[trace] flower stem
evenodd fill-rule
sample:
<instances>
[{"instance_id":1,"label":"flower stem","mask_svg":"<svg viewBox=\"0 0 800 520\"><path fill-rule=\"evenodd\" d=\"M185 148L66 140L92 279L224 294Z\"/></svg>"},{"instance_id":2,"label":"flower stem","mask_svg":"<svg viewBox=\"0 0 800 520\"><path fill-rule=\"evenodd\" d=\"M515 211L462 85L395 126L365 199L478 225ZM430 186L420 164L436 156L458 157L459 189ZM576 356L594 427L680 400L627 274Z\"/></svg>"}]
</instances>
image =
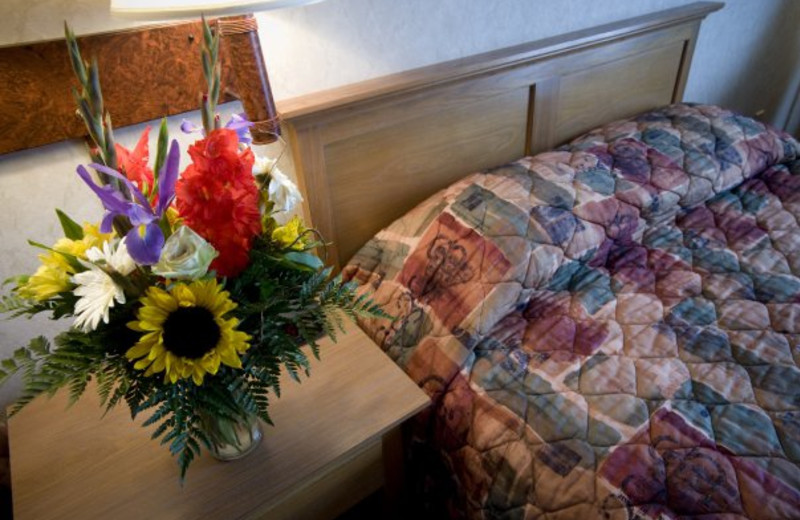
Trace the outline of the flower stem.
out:
<instances>
[{"instance_id":1,"label":"flower stem","mask_svg":"<svg viewBox=\"0 0 800 520\"><path fill-rule=\"evenodd\" d=\"M219 30L212 31L204 16L202 19L203 29L203 43L201 53L202 59L203 71L207 86L207 92L203 95L201 112L203 124L207 136L213 130L219 128L220 124L219 118L216 115L216 109L219 98L221 83L221 67L219 61L219 47L220 41Z\"/></svg>"},{"instance_id":2,"label":"flower stem","mask_svg":"<svg viewBox=\"0 0 800 520\"><path fill-rule=\"evenodd\" d=\"M99 70L96 59L92 60L91 64L87 64L82 58L75 34L65 22L65 36L72 67L81 86L81 93L73 88L73 95L78 106L77 111L85 123L88 133L95 146L90 146L89 153L91 160L117 170L116 148L113 133L113 128L110 115L105 110L99 76ZM99 181L105 185L109 184L131 199L131 194L127 192L127 188L119 180L98 172ZM125 217L120 216L114 219L113 226L118 236L125 236L131 228L129 220Z\"/></svg>"}]
</instances>

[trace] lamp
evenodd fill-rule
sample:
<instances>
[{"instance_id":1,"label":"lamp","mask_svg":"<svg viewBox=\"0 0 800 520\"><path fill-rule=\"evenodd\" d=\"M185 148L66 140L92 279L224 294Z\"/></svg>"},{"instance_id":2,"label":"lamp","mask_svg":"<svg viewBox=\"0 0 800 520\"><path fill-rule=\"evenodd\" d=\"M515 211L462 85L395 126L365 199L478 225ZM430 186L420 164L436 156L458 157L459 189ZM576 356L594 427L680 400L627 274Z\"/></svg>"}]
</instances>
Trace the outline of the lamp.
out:
<instances>
[{"instance_id":1,"label":"lamp","mask_svg":"<svg viewBox=\"0 0 800 520\"><path fill-rule=\"evenodd\" d=\"M151 19L182 18L199 16L201 13L207 16L225 16L250 13L267 10L306 5L323 1L320 0L166 0L111 0L110 9L112 14L127 16L142 19Z\"/></svg>"},{"instance_id":2,"label":"lamp","mask_svg":"<svg viewBox=\"0 0 800 520\"><path fill-rule=\"evenodd\" d=\"M216 20L222 43L231 58L232 68L234 75L235 95L242 103L249 118L254 125L251 129L254 144L270 144L280 137L280 122L273 98L258 36L257 23L252 12L315 4L324 0L110 0L110 10L112 14L138 19L153 20L207 16L220 16L239 15ZM240 36L236 38L225 38L234 34Z\"/></svg>"}]
</instances>

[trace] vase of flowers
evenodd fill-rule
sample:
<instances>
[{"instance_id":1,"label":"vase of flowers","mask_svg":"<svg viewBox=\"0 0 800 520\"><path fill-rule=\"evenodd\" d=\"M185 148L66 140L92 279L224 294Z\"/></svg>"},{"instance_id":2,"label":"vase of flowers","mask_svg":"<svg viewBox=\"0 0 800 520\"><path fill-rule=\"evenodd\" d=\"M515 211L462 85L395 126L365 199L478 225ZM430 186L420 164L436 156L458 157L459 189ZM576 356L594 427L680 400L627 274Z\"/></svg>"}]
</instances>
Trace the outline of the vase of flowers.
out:
<instances>
[{"instance_id":1,"label":"vase of flowers","mask_svg":"<svg viewBox=\"0 0 800 520\"><path fill-rule=\"evenodd\" d=\"M43 250L37 272L12 279L13 290L0 300L0 310L15 316L48 313L55 319L73 318L72 327L51 340L38 336L1 363L0 380L21 371L25 387L12 413L40 395L66 387L74 401L93 383L107 409L124 402L134 416L150 414L143 423L177 458L182 477L203 446L220 459L230 459L249 453L261 439L259 420L270 424L269 399L279 395L279 375L284 369L296 380L309 369L308 354L318 356L317 339L342 329L342 317L386 316L378 305L333 274L314 252L325 247L319 235L290 213L302 198L295 185L277 169L275 160L258 157L250 147L249 122L237 115L223 125L215 110L220 88L218 55L219 37L204 23L202 58L208 88L201 107L202 127L184 121L182 131L197 133L199 138L188 148L189 164L182 169L179 145L170 140L165 120L160 126L155 160L150 164L147 129L132 150L117 144L102 99L97 65L83 61L74 34L66 30L70 58L81 88L74 94L93 143L90 164L77 166L77 175L99 199L105 209L99 221L80 224L56 209L65 236L51 246L30 242Z\"/></svg>"},{"instance_id":2,"label":"vase of flowers","mask_svg":"<svg viewBox=\"0 0 800 520\"><path fill-rule=\"evenodd\" d=\"M203 430L207 433L211 441L209 451L214 458L224 461L236 460L252 452L259 444L263 436L260 424L256 414L250 413L243 417L231 418L226 418L214 415L202 415Z\"/></svg>"}]
</instances>

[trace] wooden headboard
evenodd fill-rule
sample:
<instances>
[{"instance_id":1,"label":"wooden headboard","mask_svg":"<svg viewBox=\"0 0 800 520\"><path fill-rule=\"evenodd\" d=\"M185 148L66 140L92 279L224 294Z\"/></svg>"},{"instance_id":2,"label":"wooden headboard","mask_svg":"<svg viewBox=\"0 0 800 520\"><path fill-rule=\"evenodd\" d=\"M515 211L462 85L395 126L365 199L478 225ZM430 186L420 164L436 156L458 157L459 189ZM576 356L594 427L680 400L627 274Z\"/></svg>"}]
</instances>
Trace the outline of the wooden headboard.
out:
<instances>
[{"instance_id":1,"label":"wooden headboard","mask_svg":"<svg viewBox=\"0 0 800 520\"><path fill-rule=\"evenodd\" d=\"M278 104L292 147L295 172L308 200L307 217L333 246L329 250L329 264L342 266L371 236L433 193L469 173L552 148L600 124L674 102L681 101L701 21L724 4L712 2L702 2L414 70L293 99Z\"/></svg>"}]
</instances>

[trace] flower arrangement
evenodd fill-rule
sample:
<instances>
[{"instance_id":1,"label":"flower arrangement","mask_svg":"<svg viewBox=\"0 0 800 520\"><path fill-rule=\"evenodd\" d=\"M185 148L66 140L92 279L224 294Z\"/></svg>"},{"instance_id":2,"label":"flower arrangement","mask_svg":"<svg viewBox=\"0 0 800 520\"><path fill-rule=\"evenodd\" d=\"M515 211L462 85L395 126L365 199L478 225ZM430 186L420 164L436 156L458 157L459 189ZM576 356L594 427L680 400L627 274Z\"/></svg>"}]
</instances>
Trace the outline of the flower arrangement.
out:
<instances>
[{"instance_id":1,"label":"flower arrangement","mask_svg":"<svg viewBox=\"0 0 800 520\"><path fill-rule=\"evenodd\" d=\"M77 400L93 379L104 406L109 409L124 401L133 416L149 411L144 426L154 426L152 437L167 445L179 463L181 479L200 449L239 444L238 424L252 424L253 416L271 424L268 408L271 395L279 395L279 376L282 366L296 379L310 367L303 343L318 357L317 339L342 329L342 316L384 315L379 306L331 273L313 251L324 246L318 234L289 212L303 199L295 185L278 170L274 160L258 157L250 147L249 122L236 115L224 127L215 111L220 87L219 38L204 21L202 60L208 91L203 97L201 128L184 121L182 131L203 134L187 151L192 161L181 173L178 142L169 140L166 120L160 126L154 168L149 166L148 129L132 150L115 143L110 118L103 107L97 64L83 61L73 33L66 27L69 55L82 89L73 93L94 145L90 147L91 164L77 166L77 174L102 202L104 213L100 222L79 225L62 211L56 210L65 235L50 247L30 242L43 250L40 267L32 275L13 278L11 293L3 297L0 309L15 316L50 313L54 319L74 317L73 327L50 340L38 336L2 362L0 381L21 370L25 386L12 414L41 394L67 387L72 401Z\"/></svg>"}]
</instances>

